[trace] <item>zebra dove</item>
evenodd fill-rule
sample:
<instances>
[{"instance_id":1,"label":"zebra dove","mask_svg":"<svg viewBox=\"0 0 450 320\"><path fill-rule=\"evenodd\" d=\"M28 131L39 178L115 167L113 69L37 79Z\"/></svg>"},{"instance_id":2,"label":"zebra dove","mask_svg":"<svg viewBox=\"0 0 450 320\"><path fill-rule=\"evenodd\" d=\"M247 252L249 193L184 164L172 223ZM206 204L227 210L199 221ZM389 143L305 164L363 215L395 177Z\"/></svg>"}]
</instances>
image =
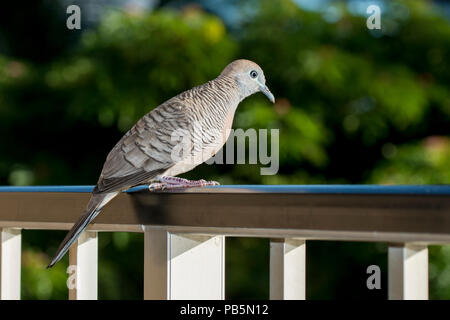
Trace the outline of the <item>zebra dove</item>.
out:
<instances>
[{"instance_id":1,"label":"zebra dove","mask_svg":"<svg viewBox=\"0 0 450 320\"><path fill-rule=\"evenodd\" d=\"M236 108L243 99L257 92L263 92L273 104L276 99L265 84L265 77L262 69L252 61L242 59L231 62L218 77L204 84L183 92L158 106L143 117L127 132L108 154L97 184L92 192L90 200L85 211L65 237L47 268L51 267L60 260L83 231L96 217L105 205L121 192L134 186L148 184L150 190L198 187L218 184L217 182L204 180L192 181L175 176L189 171L210 158L225 144L231 128Z\"/></svg>"}]
</instances>

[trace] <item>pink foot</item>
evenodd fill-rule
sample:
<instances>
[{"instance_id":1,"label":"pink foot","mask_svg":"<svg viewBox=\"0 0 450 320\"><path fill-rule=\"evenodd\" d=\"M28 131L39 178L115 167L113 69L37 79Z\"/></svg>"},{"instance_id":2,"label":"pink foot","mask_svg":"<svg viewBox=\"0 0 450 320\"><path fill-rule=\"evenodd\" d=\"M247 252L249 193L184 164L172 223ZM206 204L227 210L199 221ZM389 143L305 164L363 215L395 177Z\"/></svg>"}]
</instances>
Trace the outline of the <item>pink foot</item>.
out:
<instances>
[{"instance_id":1,"label":"pink foot","mask_svg":"<svg viewBox=\"0 0 450 320\"><path fill-rule=\"evenodd\" d=\"M202 179L200 180L190 180L182 178L176 177L166 176L162 176L159 182L149 185L149 190L152 191L163 190L180 189L196 187L212 186L219 185L219 183L215 181L207 181Z\"/></svg>"}]
</instances>

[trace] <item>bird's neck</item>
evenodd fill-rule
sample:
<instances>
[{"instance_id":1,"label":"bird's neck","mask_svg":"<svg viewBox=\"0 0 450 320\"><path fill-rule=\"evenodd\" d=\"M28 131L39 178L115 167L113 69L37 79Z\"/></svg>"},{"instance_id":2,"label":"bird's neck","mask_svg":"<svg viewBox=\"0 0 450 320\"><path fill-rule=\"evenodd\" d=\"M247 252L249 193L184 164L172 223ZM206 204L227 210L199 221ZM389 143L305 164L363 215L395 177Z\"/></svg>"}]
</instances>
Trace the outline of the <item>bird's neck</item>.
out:
<instances>
[{"instance_id":1,"label":"bird's neck","mask_svg":"<svg viewBox=\"0 0 450 320\"><path fill-rule=\"evenodd\" d=\"M248 96L244 93L246 92L242 92L241 87L237 81L232 77L225 75L221 75L213 80L215 86L219 89L218 93L222 95L222 99L227 100L228 105L229 105L235 109L240 102Z\"/></svg>"}]
</instances>

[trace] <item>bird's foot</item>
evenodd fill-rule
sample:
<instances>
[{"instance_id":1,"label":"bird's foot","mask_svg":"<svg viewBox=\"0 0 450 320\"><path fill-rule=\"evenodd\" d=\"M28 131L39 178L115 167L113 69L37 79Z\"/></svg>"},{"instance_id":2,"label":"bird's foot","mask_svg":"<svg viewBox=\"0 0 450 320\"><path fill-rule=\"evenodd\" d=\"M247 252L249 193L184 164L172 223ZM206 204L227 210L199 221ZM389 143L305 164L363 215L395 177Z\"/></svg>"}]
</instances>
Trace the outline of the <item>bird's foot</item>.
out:
<instances>
[{"instance_id":1,"label":"bird's foot","mask_svg":"<svg viewBox=\"0 0 450 320\"><path fill-rule=\"evenodd\" d=\"M159 182L154 183L149 186L149 190L152 191L164 190L179 189L196 187L215 186L220 184L216 181L207 181L202 179L200 180L190 180L182 178L176 177L166 176L162 176Z\"/></svg>"},{"instance_id":2,"label":"bird's foot","mask_svg":"<svg viewBox=\"0 0 450 320\"><path fill-rule=\"evenodd\" d=\"M150 184L148 187L149 191L155 191L162 190L166 189L167 184L158 182L157 182Z\"/></svg>"}]
</instances>

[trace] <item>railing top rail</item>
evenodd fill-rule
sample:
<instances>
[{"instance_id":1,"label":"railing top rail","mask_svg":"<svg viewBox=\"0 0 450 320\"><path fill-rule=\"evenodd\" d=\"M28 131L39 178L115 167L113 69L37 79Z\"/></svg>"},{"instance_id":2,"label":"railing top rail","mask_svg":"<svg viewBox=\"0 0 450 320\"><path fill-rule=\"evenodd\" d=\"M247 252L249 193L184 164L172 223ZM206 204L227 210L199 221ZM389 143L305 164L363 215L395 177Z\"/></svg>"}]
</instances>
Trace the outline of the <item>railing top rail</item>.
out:
<instances>
[{"instance_id":1,"label":"railing top rail","mask_svg":"<svg viewBox=\"0 0 450 320\"><path fill-rule=\"evenodd\" d=\"M269 237L299 237L313 239L397 242L412 241L417 242L450 243L450 185L398 186L356 185L300 185L278 186L235 185L188 189L183 191L153 193L146 191L146 187L136 187L120 195L108 204L90 227L90 230L142 232L144 225L153 228L167 228L175 232L184 232ZM0 187L0 227L39 229L69 229L84 210L89 199L92 186L39 186L33 187Z\"/></svg>"},{"instance_id":2,"label":"railing top rail","mask_svg":"<svg viewBox=\"0 0 450 320\"><path fill-rule=\"evenodd\" d=\"M194 189L175 191L175 193L195 192L206 193L228 192L238 193L242 192L249 193L291 193L314 194L386 194L439 195L450 195L450 185L225 185L221 186L209 187L202 189ZM80 185L78 186L0 186L0 192L62 192L91 193L93 186L86 185ZM127 192L136 192L146 190L147 186L140 186L129 189Z\"/></svg>"}]
</instances>

